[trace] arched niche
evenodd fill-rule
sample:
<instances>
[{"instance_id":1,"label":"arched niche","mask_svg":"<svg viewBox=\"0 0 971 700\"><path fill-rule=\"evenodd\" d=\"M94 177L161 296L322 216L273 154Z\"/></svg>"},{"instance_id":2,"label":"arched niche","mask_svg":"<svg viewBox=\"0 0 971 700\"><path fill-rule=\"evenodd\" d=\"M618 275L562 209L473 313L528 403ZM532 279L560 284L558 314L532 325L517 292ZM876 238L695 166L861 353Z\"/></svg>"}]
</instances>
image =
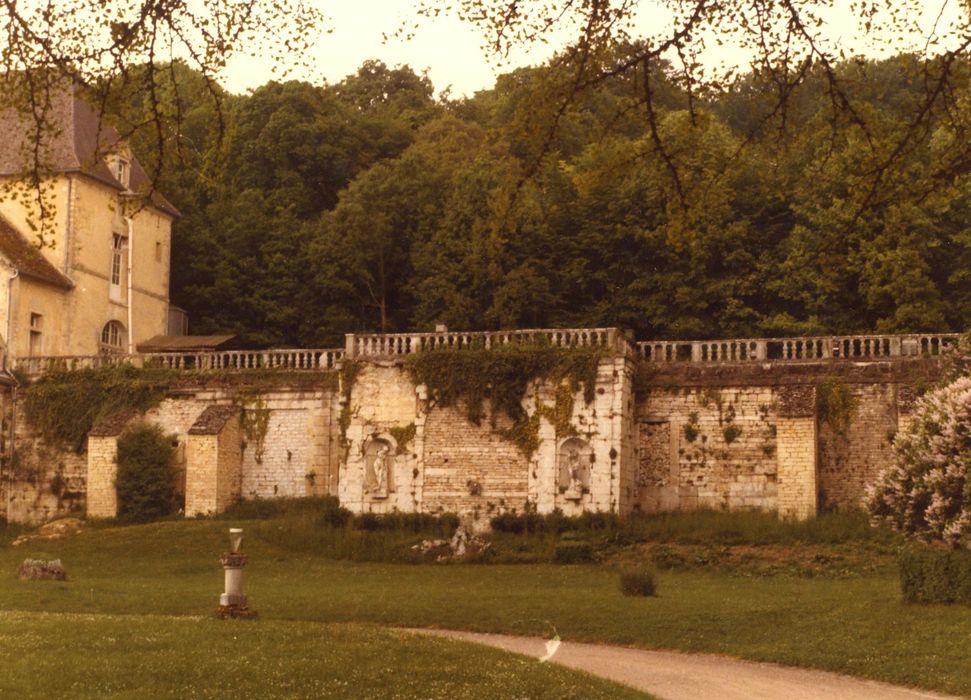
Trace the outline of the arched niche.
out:
<instances>
[{"instance_id":1,"label":"arched niche","mask_svg":"<svg viewBox=\"0 0 971 700\"><path fill-rule=\"evenodd\" d=\"M394 476L395 458L397 450L396 442L390 436L380 435L375 435L368 438L364 446L363 452L365 468L364 489L365 493L373 499L385 499L394 489Z\"/></svg>"},{"instance_id":2,"label":"arched niche","mask_svg":"<svg viewBox=\"0 0 971 700\"><path fill-rule=\"evenodd\" d=\"M557 454L557 489L567 499L580 499L584 493L589 492L592 466L595 459L593 448L587 441L577 437L573 437L561 442Z\"/></svg>"}]
</instances>

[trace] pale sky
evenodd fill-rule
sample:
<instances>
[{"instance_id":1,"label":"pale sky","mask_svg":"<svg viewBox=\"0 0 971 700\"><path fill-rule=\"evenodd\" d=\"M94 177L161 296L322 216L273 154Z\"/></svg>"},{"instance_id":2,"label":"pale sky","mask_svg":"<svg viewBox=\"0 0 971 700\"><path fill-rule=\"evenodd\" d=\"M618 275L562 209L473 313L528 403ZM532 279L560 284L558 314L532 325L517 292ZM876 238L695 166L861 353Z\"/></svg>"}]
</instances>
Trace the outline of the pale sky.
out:
<instances>
[{"instance_id":1,"label":"pale sky","mask_svg":"<svg viewBox=\"0 0 971 700\"><path fill-rule=\"evenodd\" d=\"M298 75L294 76L333 83L354 72L366 59L378 59L391 66L407 63L418 73L427 69L437 92L451 86L453 96L472 95L475 91L492 87L496 76L515 67L542 63L571 36L565 30L548 45L519 51L504 62L499 62L481 47L483 39L476 28L451 16L422 21L410 40L392 38L402 24L413 25L416 17L410 0L311 0L329 19L327 25L332 31L318 36L310 58L316 75ZM875 56L886 52L887 36L878 32L866 37L853 17L850 0L835 0L836 8L827 15L826 36L832 46L842 47L848 54ZM957 18L967 17L958 0L922 0L925 9L922 16L912 18L916 29L907 36L897 37L899 48L922 49L925 39L940 15L939 34ZM240 56L232 59L223 75L223 85L234 92L243 92L267 82L273 75L269 59ZM708 41L712 47L703 58L706 65L717 66L719 62L745 66L749 57L730 46L715 48L715 41ZM669 16L650 0L644 0L636 17L637 26L645 28L663 26ZM392 37L385 42L384 34Z\"/></svg>"}]
</instances>

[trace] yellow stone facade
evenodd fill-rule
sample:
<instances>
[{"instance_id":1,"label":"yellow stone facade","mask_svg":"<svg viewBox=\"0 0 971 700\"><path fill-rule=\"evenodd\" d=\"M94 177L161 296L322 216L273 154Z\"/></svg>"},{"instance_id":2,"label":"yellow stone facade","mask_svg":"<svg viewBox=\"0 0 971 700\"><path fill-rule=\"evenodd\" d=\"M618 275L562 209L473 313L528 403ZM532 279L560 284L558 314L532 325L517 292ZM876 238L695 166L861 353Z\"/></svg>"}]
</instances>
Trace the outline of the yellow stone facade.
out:
<instances>
[{"instance_id":1,"label":"yellow stone facade","mask_svg":"<svg viewBox=\"0 0 971 700\"><path fill-rule=\"evenodd\" d=\"M118 190L81 174L70 173L57 176L51 182L53 217L50 230L38 252L73 283L73 289L60 288L20 273L10 263L0 259L0 307L9 319L0 330L6 341L8 357L99 354L103 349L102 334L109 321L118 324L119 351L129 351L131 346L167 331L172 216L152 206L142 207ZM18 202L7 199L0 201L0 214L33 244L38 238L29 233L37 215ZM113 248L117 235L124 242L112 284ZM131 271L131 294L129 298L129 267Z\"/></svg>"},{"instance_id":2,"label":"yellow stone facade","mask_svg":"<svg viewBox=\"0 0 971 700\"><path fill-rule=\"evenodd\" d=\"M107 123L106 116L86 102L79 86L66 83L51 92L45 120L48 125L36 141L37 124L29 113L9 108L0 111L0 313L4 314L0 331L8 358L91 355L132 351L139 342L168 332L171 225L179 211L152 187L151 178L116 130Z\"/></svg>"}]
</instances>

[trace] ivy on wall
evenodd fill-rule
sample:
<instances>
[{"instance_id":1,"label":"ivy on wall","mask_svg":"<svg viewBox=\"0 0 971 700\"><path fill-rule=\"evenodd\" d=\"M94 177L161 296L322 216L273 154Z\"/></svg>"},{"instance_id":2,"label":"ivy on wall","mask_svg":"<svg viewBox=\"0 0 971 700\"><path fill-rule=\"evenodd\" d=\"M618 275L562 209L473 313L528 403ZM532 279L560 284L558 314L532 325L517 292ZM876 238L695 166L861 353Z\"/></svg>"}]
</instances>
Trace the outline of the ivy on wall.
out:
<instances>
[{"instance_id":1,"label":"ivy on wall","mask_svg":"<svg viewBox=\"0 0 971 700\"><path fill-rule=\"evenodd\" d=\"M304 386L324 389L338 387L337 371L309 372L271 369L240 372L224 371L193 371L152 368L135 368L128 364L94 369L49 372L27 386L25 394L25 413L30 424L47 442L66 446L80 453L85 450L87 434L101 420L133 409L141 413L157 406L171 388L220 388L239 390L244 397L256 396L261 389L283 386Z\"/></svg>"},{"instance_id":2,"label":"ivy on wall","mask_svg":"<svg viewBox=\"0 0 971 700\"><path fill-rule=\"evenodd\" d=\"M345 358L342 363L339 372L339 388L341 392L341 409L338 422L339 430L339 443L344 452L345 461L351 445L347 437L347 432L352 418L351 397L354 384L363 367L361 363Z\"/></svg>"},{"instance_id":3,"label":"ivy on wall","mask_svg":"<svg viewBox=\"0 0 971 700\"><path fill-rule=\"evenodd\" d=\"M132 409L145 411L159 404L164 396L165 389L174 377L174 373L167 370L144 370L126 366L47 373L28 387L25 399L26 416L33 427L48 442L65 445L80 453L85 449L87 435L97 422L104 418Z\"/></svg>"},{"instance_id":4,"label":"ivy on wall","mask_svg":"<svg viewBox=\"0 0 971 700\"><path fill-rule=\"evenodd\" d=\"M407 445L413 442L415 438L417 430L417 425L413 422L405 426L396 426L388 429L389 434L393 437L397 445L397 454L405 454L407 451Z\"/></svg>"},{"instance_id":5,"label":"ivy on wall","mask_svg":"<svg viewBox=\"0 0 971 700\"><path fill-rule=\"evenodd\" d=\"M537 407L536 415L547 419L553 425L557 438L572 437L580 434L571 422L575 403L574 396L576 389L571 381L562 379L556 387L554 395L554 403L552 407L540 403Z\"/></svg>"},{"instance_id":6,"label":"ivy on wall","mask_svg":"<svg viewBox=\"0 0 971 700\"><path fill-rule=\"evenodd\" d=\"M848 386L838 377L833 376L820 383L817 388L817 407L819 419L828 424L837 435L845 438L848 434L849 429L859 401L852 393Z\"/></svg>"},{"instance_id":7,"label":"ivy on wall","mask_svg":"<svg viewBox=\"0 0 971 700\"><path fill-rule=\"evenodd\" d=\"M257 464L261 464L264 452L265 439L268 433L270 413L262 396L258 391L249 390L240 393L239 401L242 407L241 426L247 444L252 443L254 447L254 458Z\"/></svg>"},{"instance_id":8,"label":"ivy on wall","mask_svg":"<svg viewBox=\"0 0 971 700\"><path fill-rule=\"evenodd\" d=\"M442 406L453 406L460 401L464 403L468 420L477 425L486 417L494 429L517 445L526 457L532 456L538 446L539 411L530 417L521 404L532 381L549 381L557 385L556 403L552 409L545 408L559 433L569 434L573 403L572 395L582 389L585 402L590 403L594 399L598 365L602 355L600 348L566 348L511 345L489 350L438 350L413 355L407 358L405 366L415 384L425 384L433 401ZM514 423L510 428L497 429L497 420L500 413L507 415ZM488 416L483 412L486 400L490 408Z\"/></svg>"}]
</instances>

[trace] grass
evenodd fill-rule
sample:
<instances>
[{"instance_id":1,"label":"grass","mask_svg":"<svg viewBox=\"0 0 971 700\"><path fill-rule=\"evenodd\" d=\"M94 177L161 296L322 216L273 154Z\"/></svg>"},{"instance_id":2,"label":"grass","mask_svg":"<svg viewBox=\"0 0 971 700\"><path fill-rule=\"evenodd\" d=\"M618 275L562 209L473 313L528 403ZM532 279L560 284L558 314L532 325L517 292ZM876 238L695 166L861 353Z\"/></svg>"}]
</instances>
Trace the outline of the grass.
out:
<instances>
[{"instance_id":1,"label":"grass","mask_svg":"<svg viewBox=\"0 0 971 700\"><path fill-rule=\"evenodd\" d=\"M21 534L29 530L29 528L19 524L9 523L2 519L0 519L0 548L8 545Z\"/></svg>"},{"instance_id":2,"label":"grass","mask_svg":"<svg viewBox=\"0 0 971 700\"><path fill-rule=\"evenodd\" d=\"M772 513L705 510L625 519L597 512L571 519L561 515L505 514L493 520L497 530L488 536L493 546L475 561L482 563L582 563L564 561L562 546L571 541L573 549L592 549L598 561L618 564L649 557L659 569L715 568L734 573L746 571L759 575L775 572L812 576L842 576L893 568L902 539L892 531L872 529L864 512L829 513L805 522L780 520ZM459 521L454 515L439 516L399 514L353 516L332 498L245 501L233 507L221 520L263 520L252 525L258 537L297 554L313 554L327 558L356 561L420 563L424 558L412 547L424 539L449 538Z\"/></svg>"},{"instance_id":3,"label":"grass","mask_svg":"<svg viewBox=\"0 0 971 700\"><path fill-rule=\"evenodd\" d=\"M31 543L20 547L0 547L0 571L13 572L24 558L61 558L68 571L68 582L23 583L0 575L0 610L123 615L210 616L223 583L217 557L224 548L229 524L244 526L251 562L246 571L246 588L261 617L253 630L291 620L292 624L349 622L401 626L424 626L543 635L558 633L566 639L711 652L821 669L971 696L971 609L938 605L912 606L902 603L895 573L864 573L848 578L809 578L781 574L767 577L734 575L703 569L659 571L657 598L626 598L618 590L616 571L609 566L501 565L455 565L430 566L336 561L281 545L272 528L285 528L285 520L235 522L198 520L122 528L96 528L69 540Z\"/></svg>"},{"instance_id":4,"label":"grass","mask_svg":"<svg viewBox=\"0 0 971 700\"><path fill-rule=\"evenodd\" d=\"M326 582L341 565L327 561L322 569L256 537L246 542L259 560L247 572L247 584L261 619L247 622L217 621L212 617L223 581L217 554L225 548L226 523L209 521L168 522L136 527L112 527L103 523L70 540L40 541L13 548L9 543L20 528L0 528L0 572L27 558L68 558L68 582L23 582L0 576L0 697L45 698L160 697L210 697L581 698L640 698L646 695L607 681L526 658L457 641L421 637L351 621L354 615L329 615L309 602L330 595ZM383 577L362 588L361 607L382 599L395 582ZM260 525L269 533L273 522L247 522L249 534ZM283 597L269 593L278 587Z\"/></svg>"},{"instance_id":5,"label":"grass","mask_svg":"<svg viewBox=\"0 0 971 700\"><path fill-rule=\"evenodd\" d=\"M381 697L420 698L642 698L641 694L627 688L530 659L472 645L367 626L267 620L256 622L220 622L211 618L0 612L0 696L23 698L185 697L318 698Z\"/></svg>"}]
</instances>

